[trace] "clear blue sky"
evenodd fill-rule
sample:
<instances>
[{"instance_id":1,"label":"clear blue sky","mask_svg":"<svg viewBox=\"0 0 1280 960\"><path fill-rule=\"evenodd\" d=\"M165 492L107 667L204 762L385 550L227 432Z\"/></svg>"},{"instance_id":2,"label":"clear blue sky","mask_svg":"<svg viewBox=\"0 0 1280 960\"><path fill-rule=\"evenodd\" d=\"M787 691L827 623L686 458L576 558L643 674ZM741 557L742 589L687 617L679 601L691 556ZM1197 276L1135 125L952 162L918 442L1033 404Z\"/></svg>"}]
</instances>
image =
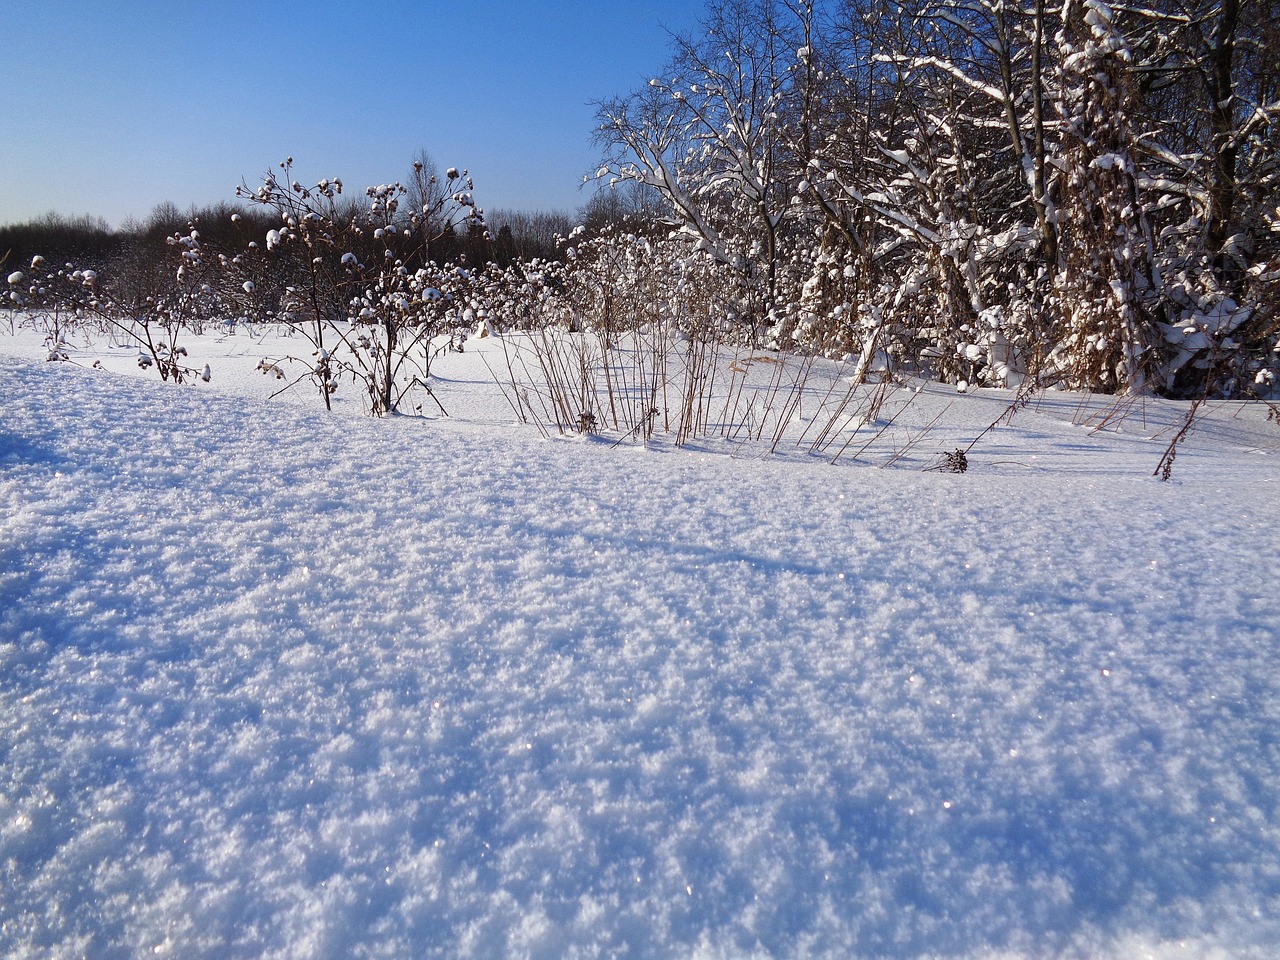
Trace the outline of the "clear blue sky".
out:
<instances>
[{"instance_id":1,"label":"clear blue sky","mask_svg":"<svg viewBox=\"0 0 1280 960\"><path fill-rule=\"evenodd\" d=\"M162 200L186 206L234 199L234 187L292 154L298 179L340 176L352 188L403 179L416 151L425 148L440 165L470 168L481 207L573 211L590 196L577 186L599 157L590 140L595 110L587 102L632 91L658 72L669 56L669 30L691 32L703 12L703 0L654 0L619 3L612 0L363 0L275 0L0 0L0 75L5 93L0 111L0 224L21 221L50 211L101 216L115 226L128 215L142 219Z\"/></svg>"}]
</instances>

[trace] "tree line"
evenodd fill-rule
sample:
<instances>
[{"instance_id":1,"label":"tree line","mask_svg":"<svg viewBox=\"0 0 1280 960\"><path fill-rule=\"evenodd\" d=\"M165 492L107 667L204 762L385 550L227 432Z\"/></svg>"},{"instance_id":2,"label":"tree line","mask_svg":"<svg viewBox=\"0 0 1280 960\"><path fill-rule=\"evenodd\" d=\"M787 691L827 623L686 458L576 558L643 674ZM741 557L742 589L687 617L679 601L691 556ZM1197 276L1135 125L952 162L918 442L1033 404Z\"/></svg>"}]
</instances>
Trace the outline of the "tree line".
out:
<instances>
[{"instance_id":1,"label":"tree line","mask_svg":"<svg viewBox=\"0 0 1280 960\"><path fill-rule=\"evenodd\" d=\"M1280 7L1272 0L1166 0L1113 6L1098 0L960 0L713 0L697 36L674 38L671 61L640 91L599 103L597 136L609 155L596 176L611 183L641 183L661 196L671 229L718 264L737 286L738 314L757 336L778 346L882 355L900 364L926 365L941 379L1007 386L1024 380L1104 392L1152 390L1171 395L1240 394L1274 376L1280 270L1280 63Z\"/></svg>"},{"instance_id":2,"label":"tree line","mask_svg":"<svg viewBox=\"0 0 1280 960\"><path fill-rule=\"evenodd\" d=\"M54 262L71 262L100 271L135 271L148 261L163 275L168 266L165 239L194 225L210 244L226 250L243 249L249 242L261 240L267 230L277 225L273 213L226 203L180 208L170 201L157 205L145 220L126 219L117 229L95 216L67 216L52 212L24 222L0 225L0 264L25 266L35 255ZM560 212L495 209L486 213L486 229L462 230L441 239L434 253L445 260L506 265L519 261L559 257L557 238L566 235L579 218ZM342 213L348 220L362 215L358 202L353 199Z\"/></svg>"}]
</instances>

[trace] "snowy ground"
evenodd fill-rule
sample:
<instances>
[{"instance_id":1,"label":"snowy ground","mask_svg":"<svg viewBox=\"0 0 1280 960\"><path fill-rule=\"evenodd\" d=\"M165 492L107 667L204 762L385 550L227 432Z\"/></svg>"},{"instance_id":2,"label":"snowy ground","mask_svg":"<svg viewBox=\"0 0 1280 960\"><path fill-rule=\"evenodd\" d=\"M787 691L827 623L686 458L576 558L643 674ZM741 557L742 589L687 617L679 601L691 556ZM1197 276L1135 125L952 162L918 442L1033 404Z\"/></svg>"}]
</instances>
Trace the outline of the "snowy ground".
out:
<instances>
[{"instance_id":1,"label":"snowy ground","mask_svg":"<svg viewBox=\"0 0 1280 960\"><path fill-rule=\"evenodd\" d=\"M210 385L167 387L131 366L135 351L80 345L73 356L107 371L44 363L37 339L0 333L0 954L9 957L453 957L1273 958L1280 930L1280 427L1246 405L1217 406L1187 440L1169 484L1150 478L1181 413L1175 404L1135 404L1118 424L1103 403L1051 395L981 441L965 475L922 472L932 457L969 440L1000 414L1010 397L925 389L882 442L833 466L791 443L767 460L751 447L710 440L688 449L541 436L513 419L474 349L441 363L437 388L452 418L372 421L304 395L266 400L273 383L251 369L278 345L242 335L196 342L192 358L214 367ZM906 441L942 412L932 432L885 470Z\"/></svg>"}]
</instances>

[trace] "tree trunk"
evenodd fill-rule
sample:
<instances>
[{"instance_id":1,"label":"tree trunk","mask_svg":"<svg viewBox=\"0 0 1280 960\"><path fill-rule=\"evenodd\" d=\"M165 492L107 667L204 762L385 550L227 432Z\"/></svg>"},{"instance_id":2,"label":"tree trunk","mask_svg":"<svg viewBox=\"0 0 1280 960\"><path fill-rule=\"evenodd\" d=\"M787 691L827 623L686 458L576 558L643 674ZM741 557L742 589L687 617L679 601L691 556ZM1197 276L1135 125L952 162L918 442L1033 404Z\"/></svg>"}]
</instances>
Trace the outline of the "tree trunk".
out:
<instances>
[{"instance_id":1,"label":"tree trunk","mask_svg":"<svg viewBox=\"0 0 1280 960\"><path fill-rule=\"evenodd\" d=\"M1211 103L1210 122L1212 141L1212 162L1209 189L1208 224L1206 239L1207 248L1212 256L1219 281L1226 287L1231 274L1238 273L1222 249L1230 237L1236 191L1236 172L1238 148L1234 138L1234 105L1232 74L1234 43L1240 8L1240 0L1222 0L1219 17L1207 55L1205 78Z\"/></svg>"}]
</instances>

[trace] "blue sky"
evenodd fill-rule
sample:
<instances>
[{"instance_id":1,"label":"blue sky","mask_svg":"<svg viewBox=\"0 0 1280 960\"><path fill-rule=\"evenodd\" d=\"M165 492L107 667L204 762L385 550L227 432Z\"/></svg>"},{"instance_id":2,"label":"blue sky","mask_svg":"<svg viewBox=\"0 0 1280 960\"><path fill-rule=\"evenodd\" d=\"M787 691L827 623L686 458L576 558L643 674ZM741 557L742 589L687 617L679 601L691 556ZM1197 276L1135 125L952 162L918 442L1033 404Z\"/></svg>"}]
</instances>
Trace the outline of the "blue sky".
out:
<instances>
[{"instance_id":1,"label":"blue sky","mask_svg":"<svg viewBox=\"0 0 1280 960\"><path fill-rule=\"evenodd\" d=\"M186 206L232 199L241 178L255 183L265 169L292 154L298 180L337 176L358 187L403 178L417 150L424 148L444 167L470 168L481 207L573 211L590 196L577 187L599 156L590 139L595 109L587 102L631 91L657 72L670 55L667 28L681 34L696 29L702 0L516 2L512 0L385 0L270 3L202 0L0 0L0 52L6 96L0 111L0 223L20 221L48 212L98 215L117 226L125 216L143 218L162 200Z\"/></svg>"}]
</instances>

